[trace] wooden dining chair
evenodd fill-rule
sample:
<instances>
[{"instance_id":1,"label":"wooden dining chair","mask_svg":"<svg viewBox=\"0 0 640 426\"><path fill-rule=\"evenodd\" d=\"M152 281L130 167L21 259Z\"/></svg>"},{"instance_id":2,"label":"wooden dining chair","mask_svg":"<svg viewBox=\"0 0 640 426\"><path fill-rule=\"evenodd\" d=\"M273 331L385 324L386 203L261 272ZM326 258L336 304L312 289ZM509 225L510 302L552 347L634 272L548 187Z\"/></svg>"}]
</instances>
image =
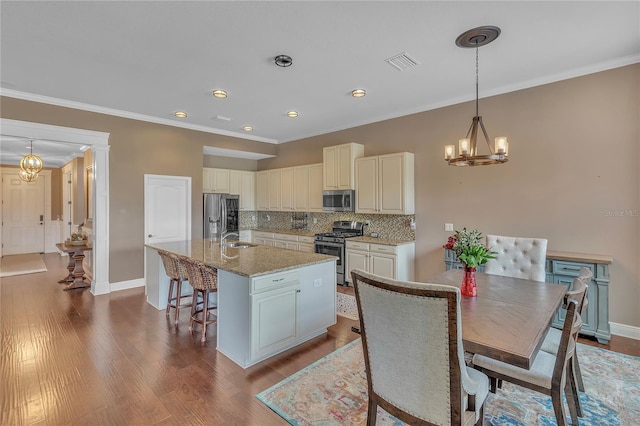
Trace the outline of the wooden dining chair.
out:
<instances>
[{"instance_id":1,"label":"wooden dining chair","mask_svg":"<svg viewBox=\"0 0 640 426\"><path fill-rule=\"evenodd\" d=\"M182 291L182 283L187 281L188 279L187 273L181 262L178 260L177 256L164 250L157 250L163 264L166 274L170 280L169 282L168 297L166 309L166 317L169 317L171 307L175 310L174 319L174 324L177 325L179 321L179 316L180 308L191 306L191 303L183 303L182 299L186 297L191 298L191 295L183 296Z\"/></svg>"},{"instance_id":2,"label":"wooden dining chair","mask_svg":"<svg viewBox=\"0 0 640 426\"><path fill-rule=\"evenodd\" d=\"M460 309L460 292L458 288L444 285L415 283L392 280L354 269L352 275L361 327L361 332L368 387L368 402L367 425L375 425L378 406L400 420L410 424L481 425L483 420L483 406L488 393L489 382L487 376L465 365L462 337Z\"/></svg>"},{"instance_id":3,"label":"wooden dining chair","mask_svg":"<svg viewBox=\"0 0 640 426\"><path fill-rule=\"evenodd\" d=\"M475 354L472 362L475 367L489 376L491 383L491 392L496 393L497 380L504 380L550 396L554 410L557 424L561 426L567 425L565 410L562 397L564 391L568 405L573 426L579 424L578 417L578 392L574 377L572 360L575 350L577 335L581 325L578 321L579 315L577 308L579 303L575 300L571 300L568 305L557 356L542 351L538 352L534 362L529 370L481 355ZM584 291L582 295L577 294L576 298L581 300L584 295Z\"/></svg>"},{"instance_id":4,"label":"wooden dining chair","mask_svg":"<svg viewBox=\"0 0 640 426\"><path fill-rule=\"evenodd\" d=\"M544 340L540 350L556 355L558 351L562 332L558 329L550 327ZM578 276L585 288L585 295L582 301L578 306L578 312L581 314L588 304L588 284L590 284L593 276L592 270L586 267L581 267ZM573 366L579 391L584 392L585 389L578 357L577 349L573 359ZM576 294L580 294L581 286L576 287L575 281L570 290L566 292L563 304L563 308L567 308L569 300L576 300Z\"/></svg>"},{"instance_id":5,"label":"wooden dining chair","mask_svg":"<svg viewBox=\"0 0 640 426\"><path fill-rule=\"evenodd\" d=\"M208 266L194 259L180 255L179 259L183 264L187 272L190 283L194 290L192 302L191 316L188 330L193 331L193 324L198 323L202 325L201 338L201 342L205 342L207 325L217 321L217 317L210 319L210 310L209 297L211 293L217 292L217 269Z\"/></svg>"},{"instance_id":6,"label":"wooden dining chair","mask_svg":"<svg viewBox=\"0 0 640 426\"><path fill-rule=\"evenodd\" d=\"M485 265L485 273L510 277L528 279L536 281L545 282L546 278L545 264L546 262L547 240L542 238L532 238L514 237L495 235L486 235L486 247L490 250L496 252L495 259L489 259Z\"/></svg>"}]
</instances>

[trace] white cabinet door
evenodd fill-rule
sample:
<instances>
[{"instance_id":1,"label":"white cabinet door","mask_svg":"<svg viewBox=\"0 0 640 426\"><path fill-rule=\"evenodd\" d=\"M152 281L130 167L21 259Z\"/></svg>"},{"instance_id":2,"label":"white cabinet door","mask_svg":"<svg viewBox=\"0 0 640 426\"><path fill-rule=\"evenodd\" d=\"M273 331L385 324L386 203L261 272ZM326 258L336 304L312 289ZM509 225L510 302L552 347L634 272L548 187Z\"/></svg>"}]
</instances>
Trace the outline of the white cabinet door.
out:
<instances>
[{"instance_id":1,"label":"white cabinet door","mask_svg":"<svg viewBox=\"0 0 640 426\"><path fill-rule=\"evenodd\" d=\"M242 175L240 170L229 170L229 193L236 195L241 195L242 186L241 183Z\"/></svg>"},{"instance_id":2,"label":"white cabinet door","mask_svg":"<svg viewBox=\"0 0 640 426\"><path fill-rule=\"evenodd\" d=\"M323 163L324 167L323 174L323 186L324 190L334 190L338 188L337 175L338 160L337 153L338 151L336 145L331 147L325 147L323 150Z\"/></svg>"},{"instance_id":3,"label":"white cabinet door","mask_svg":"<svg viewBox=\"0 0 640 426\"><path fill-rule=\"evenodd\" d=\"M296 242L278 240L274 240L274 246L280 248L295 250L298 250L298 243Z\"/></svg>"},{"instance_id":4,"label":"white cabinet door","mask_svg":"<svg viewBox=\"0 0 640 426\"><path fill-rule=\"evenodd\" d=\"M241 174L240 211L254 211L256 206L256 173L251 171L242 171Z\"/></svg>"},{"instance_id":5,"label":"white cabinet door","mask_svg":"<svg viewBox=\"0 0 640 426\"><path fill-rule=\"evenodd\" d=\"M230 188L229 185L229 181L230 177L228 169L222 169L212 168L213 180L213 184L212 191L218 193L229 193Z\"/></svg>"},{"instance_id":6,"label":"white cabinet door","mask_svg":"<svg viewBox=\"0 0 640 426\"><path fill-rule=\"evenodd\" d=\"M280 206L281 210L286 211L294 211L294 168L285 168L280 170L281 182Z\"/></svg>"},{"instance_id":7,"label":"white cabinet door","mask_svg":"<svg viewBox=\"0 0 640 426\"><path fill-rule=\"evenodd\" d=\"M388 214L414 214L413 200L414 196L413 181L413 154L405 153L398 153L396 154L383 155L378 157L378 174L379 196L378 205L379 213Z\"/></svg>"},{"instance_id":8,"label":"white cabinet door","mask_svg":"<svg viewBox=\"0 0 640 426\"><path fill-rule=\"evenodd\" d=\"M213 169L211 168L203 168L203 181L202 183L203 193L206 193L213 192Z\"/></svg>"},{"instance_id":9,"label":"white cabinet door","mask_svg":"<svg viewBox=\"0 0 640 426\"><path fill-rule=\"evenodd\" d=\"M298 251L310 253L314 253L315 248L313 243L298 243Z\"/></svg>"},{"instance_id":10,"label":"white cabinet door","mask_svg":"<svg viewBox=\"0 0 640 426\"><path fill-rule=\"evenodd\" d=\"M355 189L354 168L354 159L364 156L364 146L360 144L350 143L346 144L323 148L324 178L323 188L326 190L345 189Z\"/></svg>"},{"instance_id":11,"label":"white cabinet door","mask_svg":"<svg viewBox=\"0 0 640 426\"><path fill-rule=\"evenodd\" d=\"M265 211L269 210L269 171L261 171L256 173L256 198L257 210L261 211Z\"/></svg>"},{"instance_id":12,"label":"white cabinet door","mask_svg":"<svg viewBox=\"0 0 640 426\"><path fill-rule=\"evenodd\" d=\"M269 205L268 209L274 211L281 211L281 169L274 170L268 170L268 179Z\"/></svg>"},{"instance_id":13,"label":"white cabinet door","mask_svg":"<svg viewBox=\"0 0 640 426\"><path fill-rule=\"evenodd\" d=\"M308 202L309 212L323 212L322 205L323 177L323 164L315 164L309 166L308 170L309 184L308 196L309 198Z\"/></svg>"},{"instance_id":14,"label":"white cabinet door","mask_svg":"<svg viewBox=\"0 0 640 426\"><path fill-rule=\"evenodd\" d=\"M396 256L392 255L384 255L371 252L369 257L370 263L370 272L377 275L392 279L397 279L396 266L397 262L396 260Z\"/></svg>"},{"instance_id":15,"label":"white cabinet door","mask_svg":"<svg viewBox=\"0 0 640 426\"><path fill-rule=\"evenodd\" d=\"M363 270L367 272L369 271L369 252L363 251L352 250L346 249L346 262L345 277L345 281L351 282L351 271L354 269L358 269Z\"/></svg>"},{"instance_id":16,"label":"white cabinet door","mask_svg":"<svg viewBox=\"0 0 640 426\"><path fill-rule=\"evenodd\" d=\"M276 352L280 348L285 347L296 341L298 333L297 326L297 310L299 285L287 287L258 294L252 296L252 334L251 355L253 359Z\"/></svg>"},{"instance_id":17,"label":"white cabinet door","mask_svg":"<svg viewBox=\"0 0 640 426\"><path fill-rule=\"evenodd\" d=\"M293 168L293 209L296 211L302 211L304 212L309 211L309 198L310 194L309 187L309 166L305 165L306 166L300 166Z\"/></svg>"},{"instance_id":18,"label":"white cabinet door","mask_svg":"<svg viewBox=\"0 0 640 426\"><path fill-rule=\"evenodd\" d=\"M338 189L354 189L353 166L354 158L352 154L352 148L351 144L337 146L337 179Z\"/></svg>"},{"instance_id":19,"label":"white cabinet door","mask_svg":"<svg viewBox=\"0 0 640 426\"><path fill-rule=\"evenodd\" d=\"M366 157L355 159L355 180L357 189L355 192L356 201L355 208L357 213L378 213L378 157Z\"/></svg>"}]
</instances>

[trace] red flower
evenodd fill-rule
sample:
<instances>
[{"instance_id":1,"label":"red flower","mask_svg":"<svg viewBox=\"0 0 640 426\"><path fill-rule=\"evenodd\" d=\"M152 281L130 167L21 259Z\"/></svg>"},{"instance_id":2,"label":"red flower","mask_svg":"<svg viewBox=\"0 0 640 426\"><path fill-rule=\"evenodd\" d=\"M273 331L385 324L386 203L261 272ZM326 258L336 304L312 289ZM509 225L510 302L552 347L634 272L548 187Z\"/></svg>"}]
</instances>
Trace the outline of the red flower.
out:
<instances>
[{"instance_id":1,"label":"red flower","mask_svg":"<svg viewBox=\"0 0 640 426\"><path fill-rule=\"evenodd\" d=\"M456 242L456 237L454 236L449 236L448 239L447 243L443 246L446 249L453 249L453 247Z\"/></svg>"}]
</instances>

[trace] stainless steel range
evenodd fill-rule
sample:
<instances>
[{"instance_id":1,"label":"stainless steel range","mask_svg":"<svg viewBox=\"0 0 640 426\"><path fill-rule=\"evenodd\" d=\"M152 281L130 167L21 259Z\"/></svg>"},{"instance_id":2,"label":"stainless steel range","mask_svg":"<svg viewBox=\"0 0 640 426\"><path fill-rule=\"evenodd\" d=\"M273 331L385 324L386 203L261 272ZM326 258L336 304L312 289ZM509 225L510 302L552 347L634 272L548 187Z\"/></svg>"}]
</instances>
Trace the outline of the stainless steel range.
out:
<instances>
[{"instance_id":1,"label":"stainless steel range","mask_svg":"<svg viewBox=\"0 0 640 426\"><path fill-rule=\"evenodd\" d=\"M332 228L332 232L315 234L315 252L323 254L332 255L338 257L336 269L337 271L337 284L341 285L345 285L345 278L344 280L346 259L345 250L345 245L346 238L364 235L364 224L359 222L351 221L335 221Z\"/></svg>"}]
</instances>

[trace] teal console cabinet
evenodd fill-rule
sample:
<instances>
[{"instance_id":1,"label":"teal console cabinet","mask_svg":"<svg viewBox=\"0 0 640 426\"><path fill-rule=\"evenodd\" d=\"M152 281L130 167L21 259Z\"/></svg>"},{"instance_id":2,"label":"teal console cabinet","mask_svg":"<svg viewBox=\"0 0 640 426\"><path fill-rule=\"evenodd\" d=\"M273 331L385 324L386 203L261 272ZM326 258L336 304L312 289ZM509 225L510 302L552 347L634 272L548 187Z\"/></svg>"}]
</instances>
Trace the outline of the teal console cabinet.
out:
<instances>
[{"instance_id":1,"label":"teal console cabinet","mask_svg":"<svg viewBox=\"0 0 640 426\"><path fill-rule=\"evenodd\" d=\"M546 282L563 285L570 289L574 278L578 276L580 268L584 266L592 271L593 277L588 286L587 299L589 304L584 308L582 314L583 324L580 334L596 337L599 343L608 344L611 335L609 324L609 299L608 295L609 279L609 267L612 262L612 257L604 255L597 255L567 252L553 251L548 250L546 261ZM445 264L446 270L455 269L461 269L462 265L457 258L453 250L445 249ZM565 315L565 310L561 307L556 314L552 324L556 328L562 328ZM478 271L483 271L485 267L479 267Z\"/></svg>"}]
</instances>

